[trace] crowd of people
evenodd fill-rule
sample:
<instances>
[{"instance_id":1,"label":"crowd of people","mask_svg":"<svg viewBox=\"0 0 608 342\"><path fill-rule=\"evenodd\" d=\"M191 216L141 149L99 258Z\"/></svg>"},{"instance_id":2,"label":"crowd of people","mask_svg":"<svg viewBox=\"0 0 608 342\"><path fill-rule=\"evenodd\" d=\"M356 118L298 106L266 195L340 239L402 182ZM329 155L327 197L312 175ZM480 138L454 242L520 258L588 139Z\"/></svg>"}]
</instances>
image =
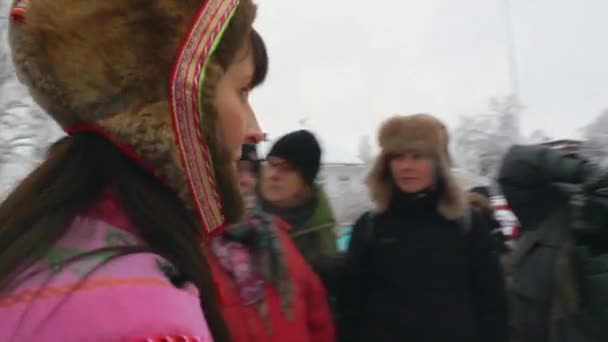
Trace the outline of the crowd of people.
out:
<instances>
[{"instance_id":1,"label":"crowd of people","mask_svg":"<svg viewBox=\"0 0 608 342\"><path fill-rule=\"evenodd\" d=\"M439 119L429 114L398 115L385 120L376 135L380 149L365 180L374 209L360 214L345 252L337 248L336 223L328 197L317 181L323 152L315 135L303 129L282 135L262 159L255 146L264 136L249 102L249 94L264 82L270 64L263 39L252 27L257 10L251 0L200 0L98 1L75 4L67 0L16 0L11 15L10 41L17 74L38 104L63 127L67 136L50 147L47 159L26 177L0 206L0 341L85 341L350 342L367 341L390 342L587 342L608 340L608 204L608 175L579 156L540 146L513 146L505 157L496 182L521 223L523 233L514 251L506 245L486 190L462 188L452 171L448 130Z\"/></svg>"}]
</instances>

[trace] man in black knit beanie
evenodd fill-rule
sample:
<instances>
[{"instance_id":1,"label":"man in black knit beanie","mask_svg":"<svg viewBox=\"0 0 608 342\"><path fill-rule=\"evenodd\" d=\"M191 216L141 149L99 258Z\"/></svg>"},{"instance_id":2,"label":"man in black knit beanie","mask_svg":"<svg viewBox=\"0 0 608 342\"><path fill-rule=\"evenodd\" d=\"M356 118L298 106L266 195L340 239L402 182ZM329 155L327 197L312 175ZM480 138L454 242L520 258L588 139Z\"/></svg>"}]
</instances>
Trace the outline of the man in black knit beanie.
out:
<instances>
[{"instance_id":1,"label":"man in black knit beanie","mask_svg":"<svg viewBox=\"0 0 608 342\"><path fill-rule=\"evenodd\" d=\"M320 169L321 157L321 148L315 136L310 132L306 130L299 130L288 134L278 139L269 152L267 158L280 158L288 162L300 173L306 184L312 185L316 178Z\"/></svg>"},{"instance_id":2,"label":"man in black knit beanie","mask_svg":"<svg viewBox=\"0 0 608 342\"><path fill-rule=\"evenodd\" d=\"M284 135L275 142L267 156L267 165L262 175L262 183L260 188L262 202L265 210L283 219L292 226L291 235L296 245L304 257L314 268L316 261L328 255L336 254L336 236L334 232L336 222L327 196L321 187L315 183L320 169L322 152L320 144L314 134L306 130L299 130Z\"/></svg>"}]
</instances>

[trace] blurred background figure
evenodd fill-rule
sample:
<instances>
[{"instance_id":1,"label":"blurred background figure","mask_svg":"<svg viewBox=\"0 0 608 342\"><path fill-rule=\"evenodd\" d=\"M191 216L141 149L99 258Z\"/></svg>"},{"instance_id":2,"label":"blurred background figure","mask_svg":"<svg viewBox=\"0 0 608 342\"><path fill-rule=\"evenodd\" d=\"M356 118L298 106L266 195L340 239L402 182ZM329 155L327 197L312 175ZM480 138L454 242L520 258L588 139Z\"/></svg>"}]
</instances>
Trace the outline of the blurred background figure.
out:
<instances>
[{"instance_id":1,"label":"blurred background figure","mask_svg":"<svg viewBox=\"0 0 608 342\"><path fill-rule=\"evenodd\" d=\"M522 233L510 263L512 280L509 287L509 294L514 342L596 342L608 340L608 258L608 173L575 153L540 145L518 146L511 147L504 158L498 177L498 182L507 201L521 224Z\"/></svg>"},{"instance_id":2,"label":"blurred background figure","mask_svg":"<svg viewBox=\"0 0 608 342\"><path fill-rule=\"evenodd\" d=\"M245 221L230 227L220 236L213 239L207 252L219 293L224 316L235 342L279 342L286 341L309 342L335 342L335 332L326 292L321 281L304 259L289 236L291 226L285 221L264 211L255 195L260 168L256 145L249 144L243 146L241 159L238 163L239 184L243 193L247 209Z\"/></svg>"},{"instance_id":3,"label":"blurred background figure","mask_svg":"<svg viewBox=\"0 0 608 342\"><path fill-rule=\"evenodd\" d=\"M306 130L300 130L286 134L278 139L271 148L266 158L267 164L263 172L260 193L263 209L283 219L291 226L290 235L301 253L314 269L320 267L326 257L334 255L337 251L335 230L336 222L331 205L323 188L315 182L320 170L322 151L317 138L310 132Z\"/></svg>"}]
</instances>

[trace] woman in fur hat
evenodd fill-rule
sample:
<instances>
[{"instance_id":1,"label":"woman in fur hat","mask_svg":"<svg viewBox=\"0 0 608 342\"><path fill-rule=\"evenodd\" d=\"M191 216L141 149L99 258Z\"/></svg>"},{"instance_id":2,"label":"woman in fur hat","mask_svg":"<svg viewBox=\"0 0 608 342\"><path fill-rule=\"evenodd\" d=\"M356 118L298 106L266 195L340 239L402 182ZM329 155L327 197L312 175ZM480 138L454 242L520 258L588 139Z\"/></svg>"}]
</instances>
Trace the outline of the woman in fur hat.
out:
<instances>
[{"instance_id":1,"label":"woman in fur hat","mask_svg":"<svg viewBox=\"0 0 608 342\"><path fill-rule=\"evenodd\" d=\"M222 235L212 239L210 248L207 252L221 298L221 304L225 320L236 342L335 342L335 332L325 290L321 282L301 255L289 236L290 226L284 221L264 211L255 197L255 188L259 173L259 162L254 145L245 145L239 167L239 182L245 201L248 214L243 222L229 227Z\"/></svg>"},{"instance_id":2,"label":"woman in fur hat","mask_svg":"<svg viewBox=\"0 0 608 342\"><path fill-rule=\"evenodd\" d=\"M112 0L96 1L46 0L14 1L9 35L16 71L38 104L52 116L70 136L54 147L47 159L17 187L0 207L0 341L161 341L177 339L183 341L233 341L223 319L211 272L201 245L227 225L240 220L243 207L236 180L236 165L244 141L260 139L261 134L247 95L265 76L267 60L254 41L252 26L256 10L251 0Z\"/></svg>"},{"instance_id":3,"label":"woman in fur hat","mask_svg":"<svg viewBox=\"0 0 608 342\"><path fill-rule=\"evenodd\" d=\"M451 172L447 132L443 124L432 116L420 114L408 116L396 116L386 121L378 132L381 151L367 178L370 194L377 206L377 212L364 214L356 223L347 254L341 303L344 341L403 342L404 341L431 342L498 342L507 340L507 320L503 278L483 216L467 208L466 195Z\"/></svg>"}]
</instances>

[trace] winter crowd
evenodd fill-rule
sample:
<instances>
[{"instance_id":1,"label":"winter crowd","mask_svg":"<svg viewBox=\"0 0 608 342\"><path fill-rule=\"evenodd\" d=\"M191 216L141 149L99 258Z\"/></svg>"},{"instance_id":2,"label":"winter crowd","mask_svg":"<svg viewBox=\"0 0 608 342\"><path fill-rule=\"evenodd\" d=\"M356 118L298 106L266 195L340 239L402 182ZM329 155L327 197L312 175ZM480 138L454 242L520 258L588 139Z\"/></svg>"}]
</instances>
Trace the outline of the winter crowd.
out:
<instances>
[{"instance_id":1,"label":"winter crowd","mask_svg":"<svg viewBox=\"0 0 608 342\"><path fill-rule=\"evenodd\" d=\"M293 131L277 140L263 160L257 156L256 145L264 137L249 102L249 93L264 82L269 65L264 39L252 28L257 9L251 0L112 0L77 2L69 0L13 0L9 37L17 74L38 104L65 130L66 136L52 145L46 158L0 205L0 341L51 341L358 342L596 342L608 340L608 176L581 157L542 146L513 146L505 157L495 182L521 224L522 234L514 249L505 245L486 190L464 191L452 171L447 127L435 117L425 114L394 116L384 122L376 134L380 150L365 180L374 209L363 213L354 225L346 253L336 249L337 227L327 195L316 181L323 152L315 136L306 130Z\"/></svg>"}]
</instances>

